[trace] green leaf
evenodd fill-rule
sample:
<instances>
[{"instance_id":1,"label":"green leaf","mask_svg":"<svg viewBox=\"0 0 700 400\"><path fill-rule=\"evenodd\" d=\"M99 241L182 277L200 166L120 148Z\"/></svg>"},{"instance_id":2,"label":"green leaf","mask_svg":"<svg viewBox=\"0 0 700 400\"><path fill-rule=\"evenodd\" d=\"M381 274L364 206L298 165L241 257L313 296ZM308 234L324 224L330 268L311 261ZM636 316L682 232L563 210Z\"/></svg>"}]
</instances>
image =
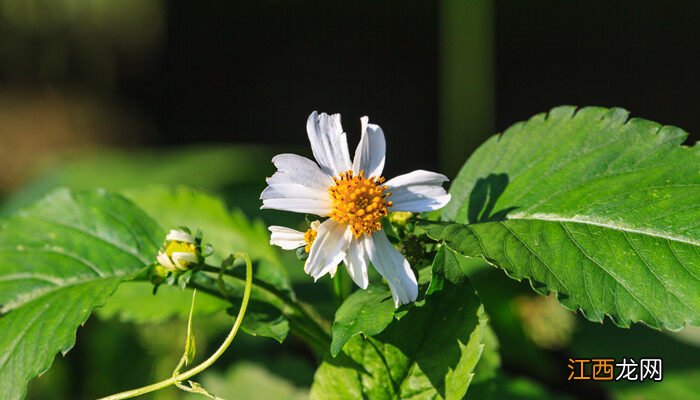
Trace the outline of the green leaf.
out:
<instances>
[{"instance_id":1,"label":"green leaf","mask_svg":"<svg viewBox=\"0 0 700 400\"><path fill-rule=\"evenodd\" d=\"M501 343L507 344L499 348L499 353L504 363L515 370L528 371L528 376L547 382L560 382L560 371L561 357L551 352L545 351L535 344L525 331L524 320L520 317L518 312L521 300L535 297L530 287L523 282L517 282L507 277L500 271L492 268L469 275L469 279L477 291L484 305L489 318L489 326L493 328ZM555 327L555 321L550 320L544 329L550 330ZM541 295L535 298L544 299Z\"/></svg>"},{"instance_id":2,"label":"green leaf","mask_svg":"<svg viewBox=\"0 0 700 400\"><path fill-rule=\"evenodd\" d=\"M334 358L329 354L317 371L311 393L311 399L347 399L354 398L389 399L432 399L436 398L462 399L472 378L474 369L481 355L486 319L481 303L468 281L458 286L446 281L442 289L426 296L425 303L415 307L401 319L393 321L381 334L366 338L356 336L349 340L338 357Z\"/></svg>"},{"instance_id":3,"label":"green leaf","mask_svg":"<svg viewBox=\"0 0 700 400\"><path fill-rule=\"evenodd\" d=\"M489 324L487 325L484 333L482 354L474 371L474 376L472 382L472 388L478 384L494 379L497 375L501 366L501 359L499 351L500 344L494 331Z\"/></svg>"},{"instance_id":4,"label":"green leaf","mask_svg":"<svg viewBox=\"0 0 700 400\"><path fill-rule=\"evenodd\" d=\"M618 109L560 107L509 128L504 134L493 137L478 149L465 165L451 188L453 200L442 214L442 218L459 224L430 225L428 234L434 239L447 241L453 249L467 256L480 256L506 271L515 280L528 279L539 293L556 292L560 301L569 309L580 309L589 320L600 321L608 314L618 326L628 327L632 322L643 322L653 327L679 329L688 323L700 324L700 157L700 146L681 147L687 135L683 130L640 119L627 119L628 112Z\"/></svg>"},{"instance_id":5,"label":"green leaf","mask_svg":"<svg viewBox=\"0 0 700 400\"><path fill-rule=\"evenodd\" d=\"M470 274L489 266L481 258L471 257L465 257L454 251L447 246L440 246L433 262L434 273L438 273L442 275L451 282L459 284Z\"/></svg>"},{"instance_id":6,"label":"green leaf","mask_svg":"<svg viewBox=\"0 0 700 400\"><path fill-rule=\"evenodd\" d=\"M0 384L5 399L15 399L24 397L28 380L46 371L57 353L66 353L74 346L76 329L87 320L93 308L101 306L122 281L129 278L152 262L164 233L151 219L129 201L120 196L101 191L75 193L65 190L59 190L27 209L4 221L0 230L0 302L4 314L0 320Z\"/></svg>"},{"instance_id":7,"label":"green leaf","mask_svg":"<svg viewBox=\"0 0 700 400\"><path fill-rule=\"evenodd\" d=\"M192 329L192 322L195 306L196 294L196 290L192 292L191 306L190 310L187 323L187 335L186 339L185 348L182 359L185 366L186 366L192 363L196 355L196 341L194 333ZM174 377L176 375L180 372L178 367L173 374Z\"/></svg>"},{"instance_id":8,"label":"green leaf","mask_svg":"<svg viewBox=\"0 0 700 400\"><path fill-rule=\"evenodd\" d=\"M368 336L373 336L382 332L393 320L395 310L390 292L385 285L373 285L364 290L359 290L350 295L337 310L332 329L332 340L330 352L333 357L337 356L347 341L361 333Z\"/></svg>"}]
</instances>

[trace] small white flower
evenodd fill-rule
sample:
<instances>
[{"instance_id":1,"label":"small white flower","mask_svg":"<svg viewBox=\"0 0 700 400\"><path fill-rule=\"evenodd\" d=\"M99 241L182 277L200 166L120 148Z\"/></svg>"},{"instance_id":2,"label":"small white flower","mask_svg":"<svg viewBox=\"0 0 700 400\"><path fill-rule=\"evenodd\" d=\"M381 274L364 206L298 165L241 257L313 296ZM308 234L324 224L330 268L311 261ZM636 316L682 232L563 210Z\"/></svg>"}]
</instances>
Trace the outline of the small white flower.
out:
<instances>
[{"instance_id":1,"label":"small white flower","mask_svg":"<svg viewBox=\"0 0 700 400\"><path fill-rule=\"evenodd\" d=\"M396 306L414 301L418 294L417 280L407 260L392 246L382 228L381 219L391 211L420 212L440 209L451 199L442 186L448 179L442 174L420 170L399 176L387 181L381 176L384 167L386 143L383 132L378 125L368 124L368 117L361 118L362 137L351 162L346 136L342 129L339 115L318 114L314 111L307 120L307 130L315 161L293 154L276 155L272 160L278 171L267 179L268 187L262 192L263 208L313 214L328 218L317 226L315 237L309 247L309 255L304 270L316 280L328 273L333 275L342 260L354 282L364 290L368 285L368 260L388 282ZM270 228L272 235L271 243L286 249L292 249L307 245L302 232L275 226Z\"/></svg>"}]
</instances>

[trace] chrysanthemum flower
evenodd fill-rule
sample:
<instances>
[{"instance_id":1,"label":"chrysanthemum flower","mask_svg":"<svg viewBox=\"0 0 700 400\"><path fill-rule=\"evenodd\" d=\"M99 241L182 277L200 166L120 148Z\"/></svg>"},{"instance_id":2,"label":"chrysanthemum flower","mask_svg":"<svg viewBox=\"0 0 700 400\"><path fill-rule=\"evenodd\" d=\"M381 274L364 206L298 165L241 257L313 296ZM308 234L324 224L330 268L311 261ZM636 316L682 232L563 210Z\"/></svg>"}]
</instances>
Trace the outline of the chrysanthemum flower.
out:
<instances>
[{"instance_id":1,"label":"chrysanthemum flower","mask_svg":"<svg viewBox=\"0 0 700 400\"><path fill-rule=\"evenodd\" d=\"M407 260L390 242L382 229L382 218L392 211L422 212L440 209L451 199L441 185L448 180L444 175L422 170L417 170L386 181L382 174L385 162L385 137L379 125L369 124L367 117L361 118L362 137L351 161L346 136L342 128L339 114L330 115L313 112L307 120L307 130L315 161L295 154L280 154L271 159L278 171L266 181L269 186L262 192L263 208L313 214L328 218L316 227L313 241L306 241L303 233L288 228L272 226L272 244L289 249L310 245L304 270L316 280L328 273L335 274L338 265L342 260L354 282L364 290L368 285L368 260L387 281L396 306L414 301L418 294L417 280Z\"/></svg>"}]
</instances>

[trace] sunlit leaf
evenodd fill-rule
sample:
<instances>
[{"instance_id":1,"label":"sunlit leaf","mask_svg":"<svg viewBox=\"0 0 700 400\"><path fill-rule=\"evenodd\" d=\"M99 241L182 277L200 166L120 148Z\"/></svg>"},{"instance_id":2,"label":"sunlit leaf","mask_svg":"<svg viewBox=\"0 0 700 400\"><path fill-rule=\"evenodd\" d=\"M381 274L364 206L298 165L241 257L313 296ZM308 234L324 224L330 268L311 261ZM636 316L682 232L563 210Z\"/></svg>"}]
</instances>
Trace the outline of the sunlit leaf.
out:
<instances>
[{"instance_id":1,"label":"sunlit leaf","mask_svg":"<svg viewBox=\"0 0 700 400\"><path fill-rule=\"evenodd\" d=\"M364 290L359 290L350 295L337 310L332 329L331 355L336 356L348 340L354 336L360 334L371 336L381 333L393 320L395 310L391 294L387 286L381 285L373 285Z\"/></svg>"},{"instance_id":2,"label":"sunlit leaf","mask_svg":"<svg viewBox=\"0 0 700 400\"><path fill-rule=\"evenodd\" d=\"M451 188L453 199L441 217L456 224L433 224L427 229L431 238L447 241L451 248L465 255L483 257L516 279L528 279L539 293L556 292L561 303L571 309L580 309L589 320L600 321L608 314L617 325L626 327L635 322L643 322L651 326L678 329L688 324L700 324L700 146L681 147L687 135L683 130L640 119L629 119L626 111L618 109L560 107L509 128L504 134L493 137L478 149L465 165Z\"/></svg>"},{"instance_id":3,"label":"sunlit leaf","mask_svg":"<svg viewBox=\"0 0 700 400\"><path fill-rule=\"evenodd\" d=\"M417 306L400 319L392 322L381 334L371 337L354 336L344 347L337 357L327 356L316 374L311 394L312 399L347 399L354 398L389 399L432 399L436 398L462 399L472 378L474 369L481 355L486 319L480 301L467 281L459 286L446 281L441 289L428 295L424 304Z\"/></svg>"},{"instance_id":4,"label":"sunlit leaf","mask_svg":"<svg viewBox=\"0 0 700 400\"><path fill-rule=\"evenodd\" d=\"M87 320L93 308L101 306L121 282L151 263L165 232L137 207L123 197L100 191L74 193L66 190L59 190L34 205L3 222L0 232L0 302L4 314L0 319L0 385L4 399L23 398L28 380L47 370L56 354L68 352L74 346L76 329Z\"/></svg>"}]
</instances>

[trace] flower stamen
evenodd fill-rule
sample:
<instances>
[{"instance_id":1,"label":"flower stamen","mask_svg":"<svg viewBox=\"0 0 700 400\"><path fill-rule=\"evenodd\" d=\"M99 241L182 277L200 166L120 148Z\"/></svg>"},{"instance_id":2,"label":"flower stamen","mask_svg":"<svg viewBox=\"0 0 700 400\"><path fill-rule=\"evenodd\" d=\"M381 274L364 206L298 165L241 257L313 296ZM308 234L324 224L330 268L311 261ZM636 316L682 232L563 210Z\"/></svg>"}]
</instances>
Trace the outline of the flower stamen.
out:
<instances>
[{"instance_id":1,"label":"flower stamen","mask_svg":"<svg viewBox=\"0 0 700 400\"><path fill-rule=\"evenodd\" d=\"M371 233L382 229L381 219L388 214L388 207L392 207L392 202L386 199L392 194L386 191L387 187L382 185L386 181L384 177L374 177L366 178L362 169L357 176L350 170L333 178L335 185L329 188L333 207L329 217L339 223L349 225L355 238L359 238L363 234L371 235Z\"/></svg>"},{"instance_id":2,"label":"flower stamen","mask_svg":"<svg viewBox=\"0 0 700 400\"><path fill-rule=\"evenodd\" d=\"M304 241L306 244L304 248L305 252L308 254L314 241L316 238L317 234L317 230L312 227L310 227L304 234Z\"/></svg>"}]
</instances>

